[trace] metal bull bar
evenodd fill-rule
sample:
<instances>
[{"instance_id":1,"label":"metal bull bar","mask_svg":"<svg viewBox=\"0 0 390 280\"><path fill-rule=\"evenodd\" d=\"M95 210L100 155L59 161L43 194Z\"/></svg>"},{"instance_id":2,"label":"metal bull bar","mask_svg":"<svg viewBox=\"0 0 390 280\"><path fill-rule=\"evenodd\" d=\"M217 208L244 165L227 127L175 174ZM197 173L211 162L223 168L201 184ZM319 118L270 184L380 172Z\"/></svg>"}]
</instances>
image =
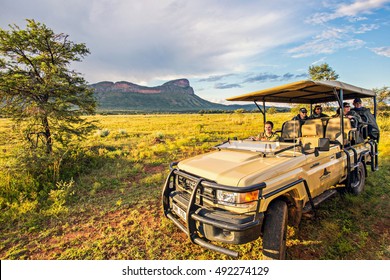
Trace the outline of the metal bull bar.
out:
<instances>
[{"instance_id":1,"label":"metal bull bar","mask_svg":"<svg viewBox=\"0 0 390 280\"><path fill-rule=\"evenodd\" d=\"M196 221L206 224L212 225L218 228L234 231L244 231L260 224L260 215L259 211L260 207L260 202L262 198L262 189L266 187L265 182L245 187L237 187L222 185L207 180L203 178L198 178L192 175L172 167L177 166L177 162L175 162L170 165L171 170L166 180L162 194L164 213L166 217L173 221L175 225L185 233L186 233L192 242L208 249L216 251L236 258L239 254L235 251L213 244L206 239L199 236L196 227ZM197 214L196 211L200 208L196 203L198 192L200 195L200 204L203 204L202 198L203 191L205 187L215 190L220 190L238 193L242 193L255 191L259 190L258 195L255 213L252 221L242 224L236 224L225 221L218 220ZM172 209L170 203L170 193L175 190L174 182L177 175L179 175L196 182L196 184L191 192L186 211L186 216L185 225L174 215L172 213Z\"/></svg>"}]
</instances>

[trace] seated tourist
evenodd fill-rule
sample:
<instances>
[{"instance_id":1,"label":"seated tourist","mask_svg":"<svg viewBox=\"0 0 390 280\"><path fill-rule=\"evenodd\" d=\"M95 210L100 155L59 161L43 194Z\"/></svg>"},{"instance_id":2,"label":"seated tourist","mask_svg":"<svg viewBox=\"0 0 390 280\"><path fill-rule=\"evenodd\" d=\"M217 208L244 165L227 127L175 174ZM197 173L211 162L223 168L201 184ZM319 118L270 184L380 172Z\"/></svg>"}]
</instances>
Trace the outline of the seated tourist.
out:
<instances>
[{"instance_id":1,"label":"seated tourist","mask_svg":"<svg viewBox=\"0 0 390 280\"><path fill-rule=\"evenodd\" d=\"M350 105L348 102L344 102L343 105L343 112L344 116L350 119L352 128L353 127L356 128L360 125L359 124L363 123L363 121L359 114L358 115L355 111L351 110ZM331 117L336 117L340 116L340 108L338 108L336 115L335 115Z\"/></svg>"},{"instance_id":2,"label":"seated tourist","mask_svg":"<svg viewBox=\"0 0 390 280\"><path fill-rule=\"evenodd\" d=\"M273 122L269 121L268 121L266 122L265 123L264 131L265 132L261 133L255 137L250 137L250 139L260 141L273 141L271 142L279 141L279 135L272 131L274 126Z\"/></svg>"},{"instance_id":3,"label":"seated tourist","mask_svg":"<svg viewBox=\"0 0 390 280\"><path fill-rule=\"evenodd\" d=\"M361 117L363 121L367 123L368 127L368 134L372 139L377 140L378 143L380 134L379 127L372 113L371 113L369 108L363 107L361 98L355 98L353 102L354 108L350 110L357 113L360 117Z\"/></svg>"},{"instance_id":4,"label":"seated tourist","mask_svg":"<svg viewBox=\"0 0 390 280\"><path fill-rule=\"evenodd\" d=\"M324 117L328 117L328 115L327 115L323 113L322 114L322 109L321 105L317 105L314 107L314 111L313 114L308 118L311 119L315 119Z\"/></svg>"},{"instance_id":5,"label":"seated tourist","mask_svg":"<svg viewBox=\"0 0 390 280\"><path fill-rule=\"evenodd\" d=\"M299 120L301 125L308 119L307 113L307 109L305 108L300 108L299 110L299 114L295 116L292 120Z\"/></svg>"}]
</instances>

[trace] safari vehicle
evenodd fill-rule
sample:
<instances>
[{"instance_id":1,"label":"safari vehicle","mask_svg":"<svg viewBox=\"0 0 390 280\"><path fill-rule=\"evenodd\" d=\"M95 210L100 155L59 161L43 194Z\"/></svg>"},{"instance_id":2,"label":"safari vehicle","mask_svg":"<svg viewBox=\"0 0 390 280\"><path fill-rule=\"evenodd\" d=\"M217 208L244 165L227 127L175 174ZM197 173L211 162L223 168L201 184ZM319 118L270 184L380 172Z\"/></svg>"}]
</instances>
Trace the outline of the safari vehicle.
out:
<instances>
[{"instance_id":1,"label":"safari vehicle","mask_svg":"<svg viewBox=\"0 0 390 280\"><path fill-rule=\"evenodd\" d=\"M164 185L162 195L164 214L196 244L237 258L239 253L228 248L222 243L241 244L253 241L262 236L263 242L263 257L270 259L284 259L286 255L286 234L288 221L297 226L304 212L315 211L318 204L340 191L358 194L363 191L368 167L374 172L378 167L378 157L377 142L368 136L366 123L354 129L349 119L340 114L340 117L307 120L302 126L298 121L287 121L283 124L279 142L267 142L247 140L230 140L216 146L214 151L170 164L170 172ZM265 106L266 102L309 104L312 110L313 104L337 102L343 112L343 101L355 98L372 98L375 104L375 95L373 91L361 88L337 81L300 81L227 99L231 101L254 101L266 121ZM374 117L377 112L374 106Z\"/></svg>"}]
</instances>

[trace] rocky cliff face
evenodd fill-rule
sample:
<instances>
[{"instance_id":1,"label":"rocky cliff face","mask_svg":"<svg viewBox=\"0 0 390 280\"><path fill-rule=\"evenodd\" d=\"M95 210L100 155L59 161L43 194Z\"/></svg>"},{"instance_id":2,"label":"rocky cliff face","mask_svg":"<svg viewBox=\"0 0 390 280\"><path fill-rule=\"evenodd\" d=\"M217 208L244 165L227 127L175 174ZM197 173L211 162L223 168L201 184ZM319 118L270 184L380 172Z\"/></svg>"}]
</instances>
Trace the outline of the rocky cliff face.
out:
<instances>
[{"instance_id":1,"label":"rocky cliff face","mask_svg":"<svg viewBox=\"0 0 390 280\"><path fill-rule=\"evenodd\" d=\"M117 83L109 82L101 82L90 86L94 88L96 93L103 93L116 92L129 93L152 94L166 94L173 93L194 94L193 88L190 85L189 81L186 79L179 79L167 82L160 86L154 87L147 87L124 81L116 82Z\"/></svg>"},{"instance_id":2,"label":"rocky cliff face","mask_svg":"<svg viewBox=\"0 0 390 280\"><path fill-rule=\"evenodd\" d=\"M159 86L163 89L165 89L170 92L174 92L177 91L188 94L194 94L194 90L193 89L190 85L189 81L186 79L177 79L179 80L175 80L164 83L162 86Z\"/></svg>"}]
</instances>

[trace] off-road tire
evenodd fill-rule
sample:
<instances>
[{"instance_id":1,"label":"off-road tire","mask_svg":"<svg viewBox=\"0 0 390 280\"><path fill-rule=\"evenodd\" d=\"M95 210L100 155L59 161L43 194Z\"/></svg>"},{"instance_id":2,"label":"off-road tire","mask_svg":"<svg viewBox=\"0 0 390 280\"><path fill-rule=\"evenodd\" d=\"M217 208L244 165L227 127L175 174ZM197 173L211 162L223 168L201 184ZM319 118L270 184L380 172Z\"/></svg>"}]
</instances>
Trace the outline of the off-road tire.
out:
<instances>
[{"instance_id":1,"label":"off-road tire","mask_svg":"<svg viewBox=\"0 0 390 280\"><path fill-rule=\"evenodd\" d=\"M357 174L352 176L351 187L351 193L355 194L353 195L358 195L362 193L364 189L365 184L365 180L366 176L364 165L362 162L359 162L357 168Z\"/></svg>"},{"instance_id":2,"label":"off-road tire","mask_svg":"<svg viewBox=\"0 0 390 280\"><path fill-rule=\"evenodd\" d=\"M263 230L263 259L285 259L286 255L286 238L287 234L288 212L288 208L286 202L279 200L271 202L265 215L264 225Z\"/></svg>"}]
</instances>

